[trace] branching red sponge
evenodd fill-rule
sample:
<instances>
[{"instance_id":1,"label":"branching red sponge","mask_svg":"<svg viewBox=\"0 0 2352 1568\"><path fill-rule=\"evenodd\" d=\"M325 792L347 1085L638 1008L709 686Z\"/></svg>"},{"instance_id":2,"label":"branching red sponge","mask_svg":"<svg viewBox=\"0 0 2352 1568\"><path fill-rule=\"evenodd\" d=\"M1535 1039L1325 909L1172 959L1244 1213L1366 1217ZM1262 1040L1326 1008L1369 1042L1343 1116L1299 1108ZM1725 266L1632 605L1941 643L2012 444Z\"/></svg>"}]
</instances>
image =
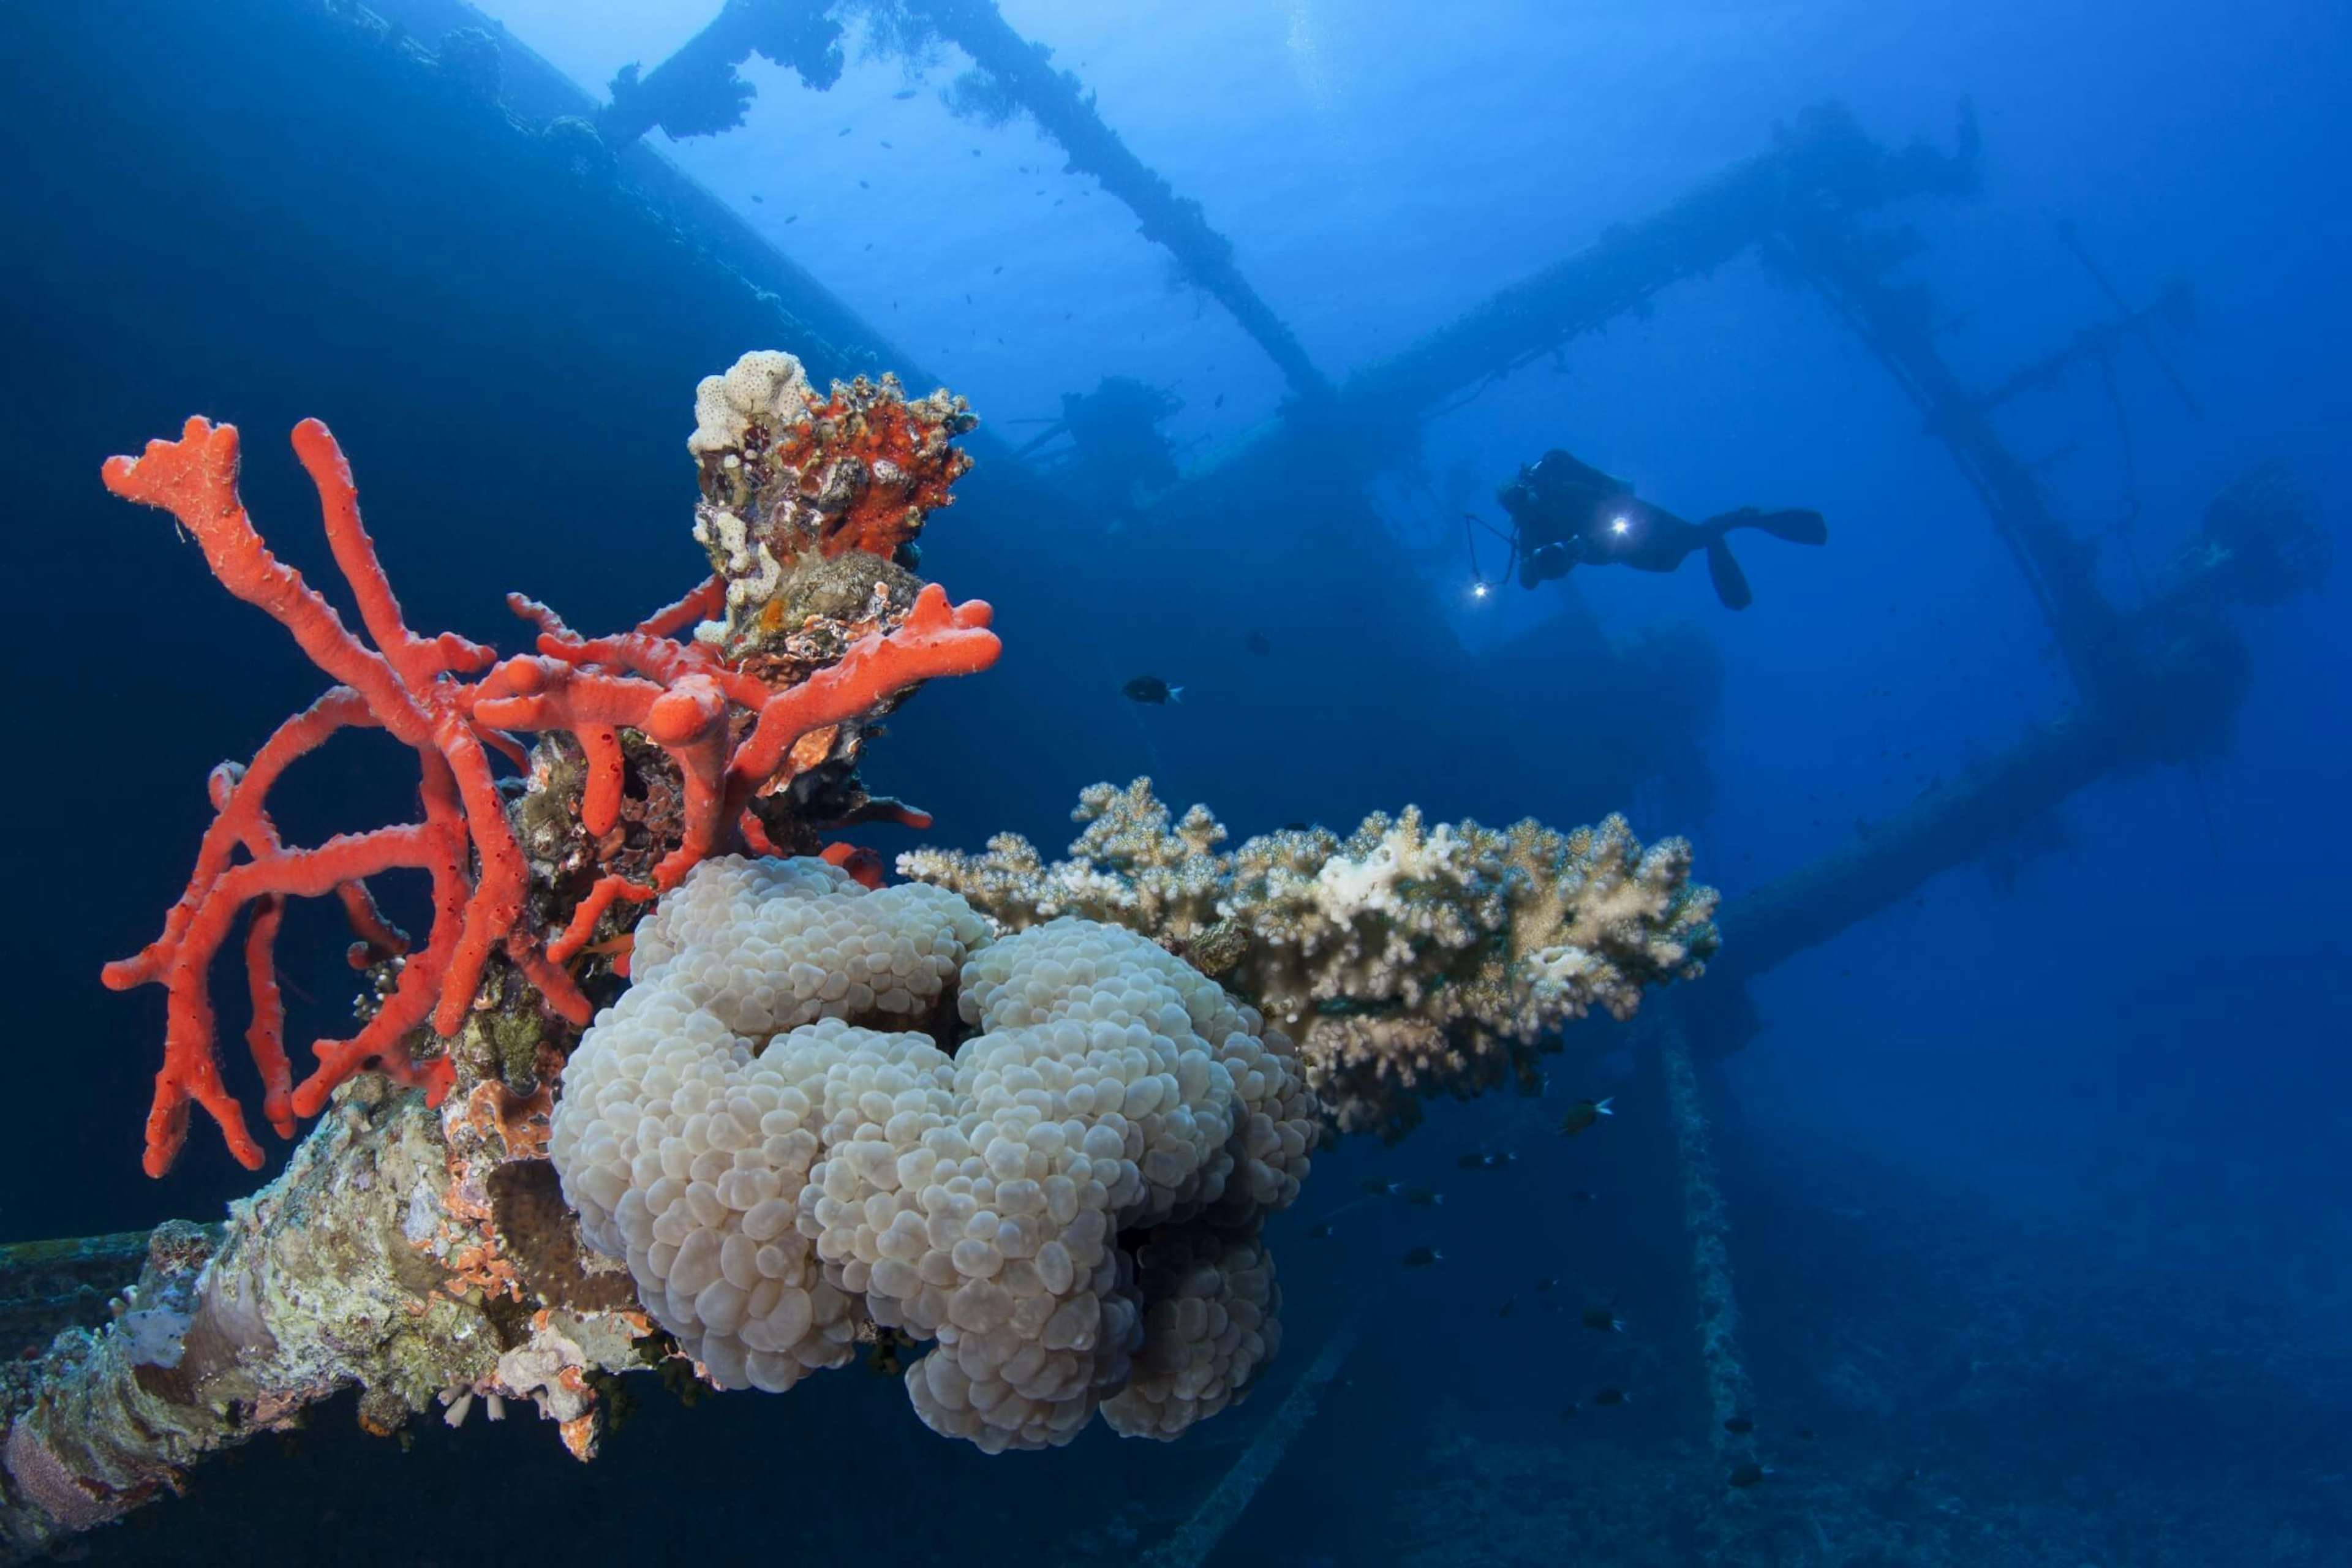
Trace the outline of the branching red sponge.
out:
<instances>
[{"instance_id":1,"label":"branching red sponge","mask_svg":"<svg viewBox=\"0 0 2352 1568\"><path fill-rule=\"evenodd\" d=\"M924 586L903 622L856 641L838 661L784 689L774 688L673 637L721 603L717 578L628 633L596 640L579 638L545 608L518 596L513 605L541 626L538 655L507 658L452 633L422 638L409 629L361 520L350 467L325 425L306 419L291 439L320 495L331 550L357 602L365 639L347 626L331 605L267 549L237 494L237 431L192 417L179 440L152 442L142 457L110 458L102 477L114 494L171 511L194 536L221 583L280 622L336 687L278 728L247 765L222 764L209 781L215 811L187 886L154 943L103 971L110 988L161 983L168 993L165 1056L147 1123L144 1168L160 1176L184 1144L191 1101L213 1116L239 1163L258 1169L264 1156L220 1075L208 973L242 910L252 906L244 954L253 1008L247 1044L264 1086L263 1115L285 1137L344 1080L371 1067L439 1100L455 1079L447 1054L418 1056L425 1024L445 1038L463 1027L493 954L502 951L555 1016L584 1026L591 1005L565 967L614 901L651 900L706 856L740 847L749 803L793 769L795 742L871 711L923 679L985 669L1000 650L983 601L951 606L938 585ZM532 877L489 761L493 751L521 763L523 749L504 731L569 731L589 764L579 816L593 837L611 829L620 806L625 763L621 731L634 730L667 754L684 784L683 830L644 882L603 875L551 942L529 920ZM418 757L423 820L339 836L313 847L283 846L266 808L267 795L288 766L345 728L379 726ZM291 1081L272 950L286 898L340 899L354 929L353 963L398 963L397 979L356 1034L314 1045L317 1065L299 1085ZM425 872L432 886L433 926L421 951L378 913L366 879L400 868Z\"/></svg>"}]
</instances>

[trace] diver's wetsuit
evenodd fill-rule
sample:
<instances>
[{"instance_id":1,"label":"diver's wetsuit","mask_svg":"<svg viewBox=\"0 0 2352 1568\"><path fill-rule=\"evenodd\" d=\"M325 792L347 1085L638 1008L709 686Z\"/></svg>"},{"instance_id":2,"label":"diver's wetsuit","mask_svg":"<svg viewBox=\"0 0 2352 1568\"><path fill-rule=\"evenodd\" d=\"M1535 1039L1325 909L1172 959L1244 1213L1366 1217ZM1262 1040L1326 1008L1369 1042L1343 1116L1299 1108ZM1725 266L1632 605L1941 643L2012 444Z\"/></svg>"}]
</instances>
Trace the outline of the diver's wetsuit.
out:
<instances>
[{"instance_id":1,"label":"diver's wetsuit","mask_svg":"<svg viewBox=\"0 0 2352 1568\"><path fill-rule=\"evenodd\" d=\"M1695 551L1705 550L1718 598L1729 608L1745 608L1753 598L1743 574L1724 541L1731 528L1752 527L1793 542L1820 544L1826 542L1826 526L1819 512L1800 510L1766 512L1748 507L1695 524L1634 497L1631 484L1601 472L1556 448L1521 472L1497 497L1517 524L1520 582L1527 587L1564 575L1578 563L1621 564L1649 572L1672 573Z\"/></svg>"}]
</instances>

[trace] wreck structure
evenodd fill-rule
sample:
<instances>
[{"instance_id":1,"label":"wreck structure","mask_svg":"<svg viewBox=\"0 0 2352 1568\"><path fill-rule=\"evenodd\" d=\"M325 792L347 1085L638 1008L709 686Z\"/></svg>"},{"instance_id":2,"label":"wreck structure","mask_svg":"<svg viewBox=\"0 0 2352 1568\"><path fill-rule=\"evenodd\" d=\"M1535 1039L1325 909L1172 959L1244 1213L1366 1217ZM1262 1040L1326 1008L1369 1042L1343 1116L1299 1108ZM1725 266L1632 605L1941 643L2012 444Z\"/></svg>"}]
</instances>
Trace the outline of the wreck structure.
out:
<instances>
[{"instance_id":1,"label":"wreck structure","mask_svg":"<svg viewBox=\"0 0 2352 1568\"><path fill-rule=\"evenodd\" d=\"M1010 1232L987 1256L933 1233L971 1189L865 1233L882 1158L853 1124L768 1133L777 1170L824 1151L845 1173L795 1258L742 1228L773 1199L768 1168L698 1171L845 1071L894 1107L893 1161L959 1119L1007 1113L911 1032L839 1014L700 1109L673 1107L657 1068L608 1035L602 1123L562 1126L548 1090L561 1065L499 1033L528 993L583 1031L625 976L633 908L681 888L716 888L730 851L823 854L760 898L826 903L844 921L887 921L856 849L821 834L919 819L856 781L855 753L879 715L922 680L1005 668L892 717L914 747L949 756L1046 751L1056 716L1004 691L1030 668L1097 660L1102 627L1133 603L1139 575L959 404L905 398L883 373L932 384L892 342L641 142L725 132L745 105L738 66L755 52L814 90L842 71L843 19L816 0L734 0L674 56L593 100L458 0L237 0L156 18L127 4L81 7L0 68L30 124L78 128L100 101L115 117L87 138L115 204L175 239L169 257L117 244L106 223L79 218L87 170L20 160L5 176L10 206L58 216L10 283L51 305L35 351L64 368L139 358L156 328L104 308L109 295L179 299L172 384L126 392L86 368L63 409L143 431L193 400L273 412L282 381L363 429L442 443L483 476L472 510L387 542L502 571L530 547L482 526L530 508L540 426L561 427L566 453L612 451L616 512L650 514L667 398L748 347L782 343L815 451L747 412L791 380L771 363L721 389L696 533L711 579L666 612L623 605L619 586L583 576L576 614L623 634L575 635L551 609L519 598L536 651L504 658L457 634L414 635L359 522L349 471L323 426L296 435L366 637L283 590L290 571L243 524L235 431L194 420L179 441L116 461L107 482L124 497L167 508L194 529L215 575L272 613L339 686L241 767L215 773L197 867L163 935L108 982L163 984L172 995L167 1068L147 1131L151 1171L178 1152L192 1105L219 1121L232 1152L257 1166L260 1150L211 1064L210 957L248 904L255 1032L272 1125L325 1112L289 1165L223 1226L19 1247L0 1258L12 1327L62 1333L1 1380L0 1542L26 1553L118 1517L175 1487L205 1454L282 1421L336 1381L365 1384L361 1415L390 1431L436 1395L452 1420L527 1398L586 1457L594 1450L603 1380L666 1332L719 1383L784 1385L862 1342L883 1356L961 1331L987 1350L908 1371L916 1409L983 1447L1060 1441L1096 1410L1121 1430L1167 1436L1244 1393L1273 1348L1272 1270L1255 1227L1295 1194L1318 1121L1378 1108L1382 1031L1313 1004L1250 934L1190 916L1163 925L1088 910L1086 961L1148 969L1217 1068L1170 1066L1186 1111L1223 1131L1161 1142L1097 1195L1066 1162L1113 1154L1051 1122L952 1156L1036 1187L1052 1242ZM1102 802L1146 850L1109 855L1067 885L1097 890L1148 862L1179 879L1266 875L1269 930L1327 881L1383 911L1381 877L1402 855L1453 876L1462 909L1422 928L1500 931L1496 866L1536 854L1568 888L1544 929L1580 932L1576 898L1595 888L1633 910L1643 942L1606 952L1585 934L1513 950L1507 973L1487 976L1486 1044L1447 1057L1454 1018L1418 1021L1414 1069L1450 1088L1524 1077L1524 1057L1595 1000L1622 1016L1654 984L1710 962L1705 983L1642 1026L1656 1031L1714 1413L1741 1407L1727 1209L1713 1180L1703 1080L1753 1027L1743 983L2015 834L2095 780L2205 755L2226 733L2252 662L2230 618L2316 580L2327 558L2310 500L2277 472L2255 472L2219 497L2192 549L2144 604L2107 598L1992 416L2021 392L2143 344L2161 305L2132 307L1988 391L1972 390L1937 345L1936 311L1893 275L1916 243L1886 213L1900 203L1965 195L1978 139L1890 150L1834 108L1811 110L1667 208L1611 229L1387 360L1338 381L1318 371L1205 212L1144 164L989 0L893 0L860 8L909 45L940 43L1133 213L1282 373L1283 415L1147 504L1202 551L1247 549L1230 617L1346 647L1362 609L1300 598L1319 561L1345 549L1362 562L1389 638L1427 649L1384 704L1420 716L1410 749L1360 723L1245 710L1181 759L1203 777L1265 765L1265 737L1286 731L1294 786L1335 813L1378 776L1410 794L1501 732L1557 727L1576 693L1517 693L1462 703L1472 667L1385 536L1368 484L1409 462L1436 410L1752 252L1816 294L1885 368L1979 497L2060 647L2077 691L2074 710L1815 863L1717 911L1668 845L1642 850L1620 820L1575 836L1370 818L1354 839L1281 834L1222 857L1192 817L1152 816L1148 785ZM311 850L287 849L260 807L274 771L341 727L381 727L418 760L425 819ZM381 977L377 1012L297 1086L287 1069L270 945L286 896L340 896ZM911 902L973 997L1051 931L1050 872L1012 858L924 862L961 908ZM1349 1352L1339 1328L1161 1561L1197 1562L1245 1506ZM933 1300L970 1263L1075 1303L1087 1323L1133 1312L1133 1365L1081 1344L1060 1308L1034 1324L988 1292ZM546 844L519 840L480 753L489 736L539 737L524 764L543 797L571 802ZM860 472L912 487L859 512L864 490L819 484L808 516L761 493L764 463L803 475L856 447ZM421 949L370 914L364 878L413 867L433 877L436 923ZM1690 736L1652 736L1571 783L1570 805L1593 816ZM398 309L354 311L331 259L350 252L404 258ZM958 525L923 548L925 572L989 596L952 605L899 552L963 467ZM271 185L313 250L266 244L238 216L242 182ZM1049 595L980 541L984 518L1054 560ZM360 1239L348 1256L282 1246L308 1212L331 1212ZM971 781L967 806L1036 827L1037 803L996 779ZM622 831L645 779L674 783L649 850ZM654 938L657 967L717 942L681 914ZM93 848L86 870L165 895L152 867ZM236 83L246 114L185 113L187 83ZM1321 1054L1296 1058L1269 1024L1289 1002ZM984 1038L1050 1021L974 1000ZM371 1286L324 1316L293 1309L348 1278ZM867 986L903 1015L937 998L912 984ZM123 603L182 591L127 565ZM449 1054L412 1058L405 1043L429 1016ZM1567 627L1641 680L1636 651ZM1087 1079L1073 1116L1132 1091ZM694 302L656 327L631 301ZM623 1145L676 1108L675 1126L639 1151ZM435 408L379 389L433 381Z\"/></svg>"}]
</instances>

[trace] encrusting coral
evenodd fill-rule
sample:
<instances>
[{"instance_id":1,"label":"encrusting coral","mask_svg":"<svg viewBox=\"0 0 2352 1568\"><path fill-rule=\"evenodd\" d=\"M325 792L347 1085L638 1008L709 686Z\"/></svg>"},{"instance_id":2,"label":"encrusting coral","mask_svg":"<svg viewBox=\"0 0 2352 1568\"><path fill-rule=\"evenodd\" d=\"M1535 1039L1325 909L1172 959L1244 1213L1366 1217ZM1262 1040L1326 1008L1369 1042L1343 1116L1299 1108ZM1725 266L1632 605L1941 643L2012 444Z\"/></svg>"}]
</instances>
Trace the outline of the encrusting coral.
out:
<instances>
[{"instance_id":1,"label":"encrusting coral","mask_svg":"<svg viewBox=\"0 0 2352 1568\"><path fill-rule=\"evenodd\" d=\"M584 1037L567 1068L550 1150L591 1243L627 1261L645 1305L719 1386L783 1390L887 1331L938 1347L906 1369L907 1389L926 1424L992 1451L1066 1443L1097 1410L1121 1433L1171 1438L1244 1393L1278 1342L1272 1265L1257 1236L1265 1216L1296 1198L1318 1128L1288 1043L1173 954L1120 928L1064 919L1005 939L959 897L918 883L871 892L821 860L706 861L639 926L633 987Z\"/></svg>"},{"instance_id":2,"label":"encrusting coral","mask_svg":"<svg viewBox=\"0 0 2352 1568\"><path fill-rule=\"evenodd\" d=\"M693 532L728 584L721 615L697 632L732 663L765 679L793 678L839 655L823 623L857 620L867 605L904 606L917 588L918 538L929 511L950 503L950 486L970 468L970 455L950 443L977 423L964 401L943 391L910 402L895 376L835 384L820 398L794 357L772 350L745 355L725 375L707 378L697 392L697 427L688 445L698 462L701 492Z\"/></svg>"},{"instance_id":3,"label":"encrusting coral","mask_svg":"<svg viewBox=\"0 0 2352 1568\"><path fill-rule=\"evenodd\" d=\"M1338 1127L1401 1130L1417 1118L1417 1096L1437 1090L1465 1095L1532 1074L1534 1058L1563 1026L1599 1005L1622 1021L1634 1015L1644 987L1696 976L1716 947L1714 889L1689 881L1690 847L1675 837L1643 848L1622 816L1563 834L1528 819L1497 831L1469 822L1429 827L1416 809L1370 816L1346 839L1319 827L1263 835L1222 853L1227 831L1200 805L1174 822L1144 778L1122 790L1102 784L1086 789L1073 818L1086 826L1066 858L1048 865L1024 837L1000 835L981 856L923 848L899 857L900 874L954 890L1009 931L1068 915L1129 927L1188 958L1295 1035L1307 1081Z\"/></svg>"}]
</instances>

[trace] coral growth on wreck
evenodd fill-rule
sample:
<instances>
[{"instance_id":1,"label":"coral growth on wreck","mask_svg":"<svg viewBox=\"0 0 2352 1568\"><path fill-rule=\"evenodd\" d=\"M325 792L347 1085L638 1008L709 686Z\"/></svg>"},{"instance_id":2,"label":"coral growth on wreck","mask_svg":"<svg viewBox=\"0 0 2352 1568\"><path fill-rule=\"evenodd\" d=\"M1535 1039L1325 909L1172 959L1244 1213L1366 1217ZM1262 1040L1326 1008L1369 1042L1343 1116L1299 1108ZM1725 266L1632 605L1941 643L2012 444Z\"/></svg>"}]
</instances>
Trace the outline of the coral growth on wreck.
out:
<instances>
[{"instance_id":1,"label":"coral growth on wreck","mask_svg":"<svg viewBox=\"0 0 2352 1568\"><path fill-rule=\"evenodd\" d=\"M1528 819L1498 831L1470 823L1429 826L1415 808L1370 816L1346 838L1320 827L1269 833L1223 852L1227 830L1201 805L1173 822L1144 778L1121 790L1104 783L1086 789L1073 818L1086 826L1065 859L1048 865L1024 837L1001 835L980 855L922 848L899 857L901 874L955 890L1008 930L1070 915L1128 926L1188 957L1295 1036L1308 1083L1339 1127L1401 1129L1417 1118L1417 1096L1437 1090L1463 1095L1527 1076L1561 1026L1599 1006L1622 1020L1636 1012L1644 987L1696 976L1716 947L1714 889L1689 881L1690 846L1676 837L1643 847L1621 816L1564 833Z\"/></svg>"},{"instance_id":2,"label":"coral growth on wreck","mask_svg":"<svg viewBox=\"0 0 2352 1568\"><path fill-rule=\"evenodd\" d=\"M424 637L409 629L364 529L349 466L325 425L305 420L292 441L319 493L334 561L356 598L364 636L268 549L238 496L238 432L194 417L180 437L108 462L103 479L118 495L170 510L194 538L224 586L278 619L335 686L277 731L247 764L222 763L209 783L215 812L187 887L155 942L104 972L111 988L161 983L169 993L166 1049L147 1127L145 1167L161 1175L183 1145L192 1102L215 1118L235 1158L257 1169L263 1155L217 1068L210 964L247 911L245 957L254 1016L247 1041L265 1086L264 1116L283 1137L355 1073L373 1068L441 1100L467 1059L508 1065L509 1088L530 1092L531 1051L481 1041L483 1000L530 1035L588 1023L592 1001L570 966L593 943L608 962L626 945L614 916L658 895L713 852L814 847L817 827L874 815L920 817L857 787L853 763L865 726L921 680L984 669L999 652L984 602L960 605L877 557L871 569L898 575L852 603L795 611L791 658L740 663L718 634L677 637L698 618L744 605L767 616L765 546L624 635L583 639L532 600L509 601L540 632L535 654L509 657L451 633ZM805 388L797 361L763 353L702 384L692 449L706 472L737 472L715 441L734 439L744 457L794 452L799 467L758 471L826 476L813 504L818 553L898 552L966 461L944 442L970 421L944 394L908 406L891 387L836 386L830 403L806 396L800 427L770 429L750 416L714 437L713 416L746 382ZM423 817L299 847L281 843L266 800L286 768L346 728L380 727L417 756ZM287 898L339 898L357 937L352 962L377 974L366 1016L350 1038L319 1042L315 1068L293 1082L273 952ZM394 869L423 872L431 881L433 924L421 948L379 913L369 881ZM504 757L524 774L501 780L492 758ZM474 1051L449 1048L470 1031Z\"/></svg>"}]
</instances>

